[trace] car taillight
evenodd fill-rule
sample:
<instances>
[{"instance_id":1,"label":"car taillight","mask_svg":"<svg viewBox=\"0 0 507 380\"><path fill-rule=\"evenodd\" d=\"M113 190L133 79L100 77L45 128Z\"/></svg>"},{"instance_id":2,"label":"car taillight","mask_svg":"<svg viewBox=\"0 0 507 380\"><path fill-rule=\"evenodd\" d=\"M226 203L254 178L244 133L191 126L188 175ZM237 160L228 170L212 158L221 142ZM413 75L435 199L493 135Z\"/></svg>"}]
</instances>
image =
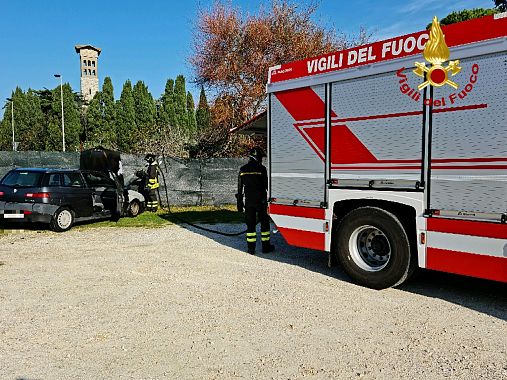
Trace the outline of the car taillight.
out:
<instances>
[{"instance_id":1,"label":"car taillight","mask_svg":"<svg viewBox=\"0 0 507 380\"><path fill-rule=\"evenodd\" d=\"M24 215L30 215L33 213L31 211L25 210L23 212Z\"/></svg>"},{"instance_id":2,"label":"car taillight","mask_svg":"<svg viewBox=\"0 0 507 380\"><path fill-rule=\"evenodd\" d=\"M37 199L49 199L50 197L50 193L44 192L40 192L38 193L28 193L26 194L26 198Z\"/></svg>"},{"instance_id":3,"label":"car taillight","mask_svg":"<svg viewBox=\"0 0 507 380\"><path fill-rule=\"evenodd\" d=\"M0 197L4 195L5 193L1 191L0 192Z\"/></svg>"}]
</instances>

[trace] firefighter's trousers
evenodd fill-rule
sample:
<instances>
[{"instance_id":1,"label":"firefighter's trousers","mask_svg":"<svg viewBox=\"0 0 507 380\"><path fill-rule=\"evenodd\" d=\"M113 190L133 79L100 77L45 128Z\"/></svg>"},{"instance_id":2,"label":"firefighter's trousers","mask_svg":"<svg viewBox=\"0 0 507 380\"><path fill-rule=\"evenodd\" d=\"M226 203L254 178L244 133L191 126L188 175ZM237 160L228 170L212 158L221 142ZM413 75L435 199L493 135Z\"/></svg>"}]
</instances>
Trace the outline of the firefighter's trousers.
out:
<instances>
[{"instance_id":1,"label":"firefighter's trousers","mask_svg":"<svg viewBox=\"0 0 507 380\"><path fill-rule=\"evenodd\" d=\"M257 237L256 228L257 215L261 224L261 239L263 250L266 250L270 245L270 226L269 217L267 213L267 205L261 205L257 206L245 206L245 216L247 228L246 238L249 252L255 250Z\"/></svg>"},{"instance_id":2,"label":"firefighter's trousers","mask_svg":"<svg viewBox=\"0 0 507 380\"><path fill-rule=\"evenodd\" d=\"M148 189L148 192L146 202L146 207L147 211L153 211L153 212L157 211L158 207L158 201L157 194L155 189Z\"/></svg>"}]
</instances>

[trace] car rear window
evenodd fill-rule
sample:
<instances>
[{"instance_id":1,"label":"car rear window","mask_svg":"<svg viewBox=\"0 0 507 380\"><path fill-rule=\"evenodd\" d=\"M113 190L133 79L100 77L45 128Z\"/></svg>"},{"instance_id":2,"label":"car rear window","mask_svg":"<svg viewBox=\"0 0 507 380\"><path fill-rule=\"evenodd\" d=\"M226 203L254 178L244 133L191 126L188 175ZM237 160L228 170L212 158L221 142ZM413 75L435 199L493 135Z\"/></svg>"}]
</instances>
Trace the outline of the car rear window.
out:
<instances>
[{"instance_id":1,"label":"car rear window","mask_svg":"<svg viewBox=\"0 0 507 380\"><path fill-rule=\"evenodd\" d=\"M42 173L38 172L24 171L12 171L7 174L2 181L2 185L17 187L35 187L39 186L41 177L42 177Z\"/></svg>"}]
</instances>

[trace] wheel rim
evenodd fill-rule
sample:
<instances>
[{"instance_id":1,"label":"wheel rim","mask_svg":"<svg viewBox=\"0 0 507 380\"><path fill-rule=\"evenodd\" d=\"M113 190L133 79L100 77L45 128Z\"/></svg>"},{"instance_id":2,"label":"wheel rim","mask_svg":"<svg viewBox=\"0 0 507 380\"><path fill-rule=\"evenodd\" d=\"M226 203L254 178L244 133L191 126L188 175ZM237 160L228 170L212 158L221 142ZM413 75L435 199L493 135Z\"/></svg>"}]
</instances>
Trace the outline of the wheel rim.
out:
<instances>
[{"instance_id":1,"label":"wheel rim","mask_svg":"<svg viewBox=\"0 0 507 380\"><path fill-rule=\"evenodd\" d=\"M358 227L352 234L349 241L349 251L354 262L362 269L366 271L373 272L379 271L386 267L391 257L391 247L389 241L384 233L379 229L369 225Z\"/></svg>"},{"instance_id":2,"label":"wheel rim","mask_svg":"<svg viewBox=\"0 0 507 380\"><path fill-rule=\"evenodd\" d=\"M140 207L138 203L136 202L132 202L130 206L130 210L131 214L135 216L139 213L139 209Z\"/></svg>"},{"instance_id":3,"label":"wheel rim","mask_svg":"<svg viewBox=\"0 0 507 380\"><path fill-rule=\"evenodd\" d=\"M72 222L72 215L70 211L68 210L63 210L58 214L57 219L57 223L60 228L65 229L69 228Z\"/></svg>"}]
</instances>

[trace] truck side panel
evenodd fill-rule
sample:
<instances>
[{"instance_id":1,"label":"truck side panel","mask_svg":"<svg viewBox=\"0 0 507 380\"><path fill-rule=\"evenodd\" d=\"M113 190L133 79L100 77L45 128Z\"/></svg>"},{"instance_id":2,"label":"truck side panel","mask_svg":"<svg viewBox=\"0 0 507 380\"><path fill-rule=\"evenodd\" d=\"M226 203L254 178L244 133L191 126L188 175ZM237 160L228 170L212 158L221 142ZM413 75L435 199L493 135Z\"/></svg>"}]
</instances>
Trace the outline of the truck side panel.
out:
<instances>
[{"instance_id":1,"label":"truck side panel","mask_svg":"<svg viewBox=\"0 0 507 380\"><path fill-rule=\"evenodd\" d=\"M332 178L362 178L368 180L373 179L394 178L419 180L421 176L422 142L422 94L415 90L418 84L415 76L410 74L410 70L400 67L399 71L375 75L357 79L340 81L332 84L332 109L335 115L332 120L331 137L331 158ZM407 95L410 90L417 100ZM403 93L400 88L407 92Z\"/></svg>"},{"instance_id":2,"label":"truck side panel","mask_svg":"<svg viewBox=\"0 0 507 380\"><path fill-rule=\"evenodd\" d=\"M314 150L301 133L299 124L308 120L319 120L323 121L325 109L324 98L324 85L309 87L277 93L271 97L271 155L270 159L271 173L271 198L285 199L291 202L295 200L314 202L317 207L324 198L325 185L324 175L325 165L321 156L315 154Z\"/></svg>"},{"instance_id":3,"label":"truck side panel","mask_svg":"<svg viewBox=\"0 0 507 380\"><path fill-rule=\"evenodd\" d=\"M445 102L445 106L433 107L432 126L432 167L430 193L430 209L488 213L507 213L507 111L505 107L505 92L507 88L507 77L506 52L464 58L460 63L462 70L460 75L456 76L459 88L456 90L449 86L435 88L433 92L434 101Z\"/></svg>"}]
</instances>

